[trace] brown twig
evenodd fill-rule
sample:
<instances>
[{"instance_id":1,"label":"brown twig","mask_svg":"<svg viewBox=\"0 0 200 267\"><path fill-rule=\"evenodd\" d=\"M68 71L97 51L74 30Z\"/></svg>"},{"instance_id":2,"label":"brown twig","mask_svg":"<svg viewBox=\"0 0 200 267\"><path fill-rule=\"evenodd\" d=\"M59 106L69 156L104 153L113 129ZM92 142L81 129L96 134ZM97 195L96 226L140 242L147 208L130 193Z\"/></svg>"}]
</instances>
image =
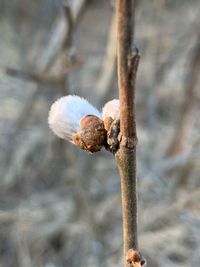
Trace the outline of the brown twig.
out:
<instances>
[{"instance_id":1,"label":"brown twig","mask_svg":"<svg viewBox=\"0 0 200 267\"><path fill-rule=\"evenodd\" d=\"M137 200L136 177L136 147L137 139L136 134L135 111L135 84L137 69L139 61L139 54L137 49L133 48L134 30L134 24L135 0L118 0L117 8L118 26L118 49L117 53L118 59L118 79L120 103L120 147L115 156L121 177L122 205L123 227L124 249L124 266L130 266L130 263L126 260L127 254L130 249L137 251L138 247L137 234Z\"/></svg>"}]
</instances>

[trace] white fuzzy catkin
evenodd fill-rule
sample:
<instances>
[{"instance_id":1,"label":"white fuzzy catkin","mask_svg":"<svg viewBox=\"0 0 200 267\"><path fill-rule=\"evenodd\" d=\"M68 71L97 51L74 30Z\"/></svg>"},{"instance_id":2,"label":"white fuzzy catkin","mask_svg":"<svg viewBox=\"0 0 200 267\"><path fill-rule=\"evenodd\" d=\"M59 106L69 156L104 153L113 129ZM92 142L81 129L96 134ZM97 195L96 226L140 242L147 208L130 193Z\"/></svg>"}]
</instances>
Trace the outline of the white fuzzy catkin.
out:
<instances>
[{"instance_id":1,"label":"white fuzzy catkin","mask_svg":"<svg viewBox=\"0 0 200 267\"><path fill-rule=\"evenodd\" d=\"M75 95L69 95L61 98L52 104L51 108L50 108L48 120L49 126L56 135L61 138L64 139L71 141L72 134L79 131L80 127L80 120L87 115L94 115L101 118L101 116L100 112L85 99Z\"/></svg>"},{"instance_id":2,"label":"white fuzzy catkin","mask_svg":"<svg viewBox=\"0 0 200 267\"><path fill-rule=\"evenodd\" d=\"M102 111L102 115L103 121L106 117L110 117L115 120L118 119L119 119L120 115L120 103L118 99L114 99L110 101L105 104Z\"/></svg>"}]
</instances>

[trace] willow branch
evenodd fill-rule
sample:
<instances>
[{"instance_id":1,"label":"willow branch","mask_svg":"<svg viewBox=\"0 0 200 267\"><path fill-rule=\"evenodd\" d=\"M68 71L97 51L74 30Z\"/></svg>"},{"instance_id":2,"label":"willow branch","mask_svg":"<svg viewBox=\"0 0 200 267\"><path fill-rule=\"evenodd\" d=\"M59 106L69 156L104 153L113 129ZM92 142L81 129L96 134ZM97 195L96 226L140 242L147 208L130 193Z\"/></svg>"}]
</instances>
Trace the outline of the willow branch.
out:
<instances>
[{"instance_id":1,"label":"willow branch","mask_svg":"<svg viewBox=\"0 0 200 267\"><path fill-rule=\"evenodd\" d=\"M137 199L136 176L136 145L137 141L135 115L135 84L137 69L139 61L139 54L137 49L133 47L134 31L134 24L135 2L134 0L118 0L117 9L117 14L118 22L117 20L118 32L118 48L117 52L118 62L118 81L119 87L120 109L120 147L115 156L120 173L121 179L122 207L123 227L124 249L124 257L125 261L124 266L142 266L140 259L139 265L133 265L136 264L130 260L130 255L134 256L135 255L132 251L138 251L137 228ZM138 256L137 252L135 256Z\"/></svg>"}]
</instances>

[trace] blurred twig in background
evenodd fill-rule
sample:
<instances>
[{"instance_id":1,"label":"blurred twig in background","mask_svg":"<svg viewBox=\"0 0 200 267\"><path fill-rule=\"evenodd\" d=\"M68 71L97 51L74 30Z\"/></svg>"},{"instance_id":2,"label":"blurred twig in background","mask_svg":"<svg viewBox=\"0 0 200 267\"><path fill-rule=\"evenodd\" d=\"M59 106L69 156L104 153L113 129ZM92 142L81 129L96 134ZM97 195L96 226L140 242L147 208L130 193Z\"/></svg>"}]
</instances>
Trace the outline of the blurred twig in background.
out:
<instances>
[{"instance_id":1,"label":"blurred twig in background","mask_svg":"<svg viewBox=\"0 0 200 267\"><path fill-rule=\"evenodd\" d=\"M193 112L195 107L197 95L197 87L199 90L199 84L200 78L199 80L200 72L200 36L198 36L196 45L192 52L189 65L187 74L186 75L184 86L184 98L182 106L180 113L180 117L179 122L176 129L170 145L166 154L167 157L174 156L183 152L185 147L188 140L189 134L190 134L194 119L193 118Z\"/></svg>"},{"instance_id":2,"label":"blurred twig in background","mask_svg":"<svg viewBox=\"0 0 200 267\"><path fill-rule=\"evenodd\" d=\"M59 83L66 78L67 74L74 70L75 70L80 67L83 63L84 62L83 58L74 56L73 61L71 64L64 69L63 69L61 73L55 74L50 74L50 75L43 73L45 74L35 73L30 73L12 68L2 68L1 71L10 76L26 80L33 82L35 82L41 85L42 83L42 85L46 84L47 85L51 85L51 86Z\"/></svg>"},{"instance_id":3,"label":"blurred twig in background","mask_svg":"<svg viewBox=\"0 0 200 267\"><path fill-rule=\"evenodd\" d=\"M100 103L103 104L110 94L110 90L116 68L116 56L117 44L117 40L116 36L117 32L116 13L114 12L109 31L108 35L108 39L106 48L106 52L101 66L100 75L97 81L96 86L96 90L99 95L98 98Z\"/></svg>"},{"instance_id":4,"label":"blurred twig in background","mask_svg":"<svg viewBox=\"0 0 200 267\"><path fill-rule=\"evenodd\" d=\"M71 50L72 36L72 29L70 28L72 23L72 15L74 18L74 22L78 17L79 13L84 5L85 1L80 1L80 4L74 5L72 11L70 6L62 6L64 9L64 15L60 15L58 21L50 36L50 39L48 43L40 56L39 60L36 64L36 73L30 73L11 68L2 68L1 71L15 77L19 77L22 79L33 81L37 83L37 87L33 91L31 96L27 102L26 102L16 127L15 131L14 136L17 136L29 118L29 115L36 100L41 87L39 85L44 84L55 86L57 82L61 87L61 89L64 94L68 94L67 75L68 73L73 70L80 66L83 62L82 58L77 59L75 55L71 55L69 60L67 60L67 56L69 45ZM4 161L4 168L6 169L10 166L8 171L4 171L6 174L4 178L4 184L12 184L15 173L16 172L12 170L15 165L12 159L15 160L14 153L16 149L16 140L17 139L13 138L8 147ZM51 73L51 68L55 70L55 66L57 67L56 72ZM27 148L31 148L28 145Z\"/></svg>"}]
</instances>

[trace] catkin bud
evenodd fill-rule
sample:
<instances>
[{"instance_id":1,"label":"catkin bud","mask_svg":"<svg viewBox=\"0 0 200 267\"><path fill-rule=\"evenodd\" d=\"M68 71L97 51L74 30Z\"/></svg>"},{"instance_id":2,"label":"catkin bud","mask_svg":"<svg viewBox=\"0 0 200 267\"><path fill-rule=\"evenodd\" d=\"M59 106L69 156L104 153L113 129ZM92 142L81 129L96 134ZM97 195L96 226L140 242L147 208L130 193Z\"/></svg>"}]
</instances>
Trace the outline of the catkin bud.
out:
<instances>
[{"instance_id":1,"label":"catkin bud","mask_svg":"<svg viewBox=\"0 0 200 267\"><path fill-rule=\"evenodd\" d=\"M107 132L107 136L106 149L114 153L118 150L119 146L118 136L120 131L120 120L119 122L120 114L120 103L118 99L115 99L108 102L104 105L102 115L104 123L104 126Z\"/></svg>"},{"instance_id":2,"label":"catkin bud","mask_svg":"<svg viewBox=\"0 0 200 267\"><path fill-rule=\"evenodd\" d=\"M77 96L73 95L69 95L61 98L56 101L51 107L49 114L48 122L50 127L55 134L59 137L67 140L73 143L78 146L82 149L89 151L93 153L99 151L104 144L106 137L106 130L105 132L103 121L100 119L101 115L98 110L94 107L86 100Z\"/></svg>"},{"instance_id":3,"label":"catkin bud","mask_svg":"<svg viewBox=\"0 0 200 267\"><path fill-rule=\"evenodd\" d=\"M114 99L110 101L105 104L102 111L102 117L104 121L106 119L104 118L110 117L114 120L119 120L120 114L120 103L118 99Z\"/></svg>"}]
</instances>

